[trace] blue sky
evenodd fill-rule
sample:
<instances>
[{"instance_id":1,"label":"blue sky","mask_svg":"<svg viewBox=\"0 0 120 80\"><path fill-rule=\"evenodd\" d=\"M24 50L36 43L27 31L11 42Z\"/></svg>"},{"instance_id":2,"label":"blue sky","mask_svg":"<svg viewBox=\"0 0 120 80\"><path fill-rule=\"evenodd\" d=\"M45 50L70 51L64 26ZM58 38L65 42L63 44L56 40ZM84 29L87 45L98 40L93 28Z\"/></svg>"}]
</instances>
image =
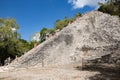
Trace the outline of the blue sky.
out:
<instances>
[{"instance_id":1,"label":"blue sky","mask_svg":"<svg viewBox=\"0 0 120 80\"><path fill-rule=\"evenodd\" d=\"M21 33L21 38L22 38L28 41L30 40L30 37L33 33L38 32L44 27L49 28L55 27L54 26L54 24L57 19L63 19L65 16L70 17L74 16L77 12L81 12L82 14L89 11L96 9L99 6L96 3L99 1L97 0L65 0L0 0L0 18L4 18L11 17L15 19L19 25L20 29L19 30L20 35Z\"/></svg>"}]
</instances>

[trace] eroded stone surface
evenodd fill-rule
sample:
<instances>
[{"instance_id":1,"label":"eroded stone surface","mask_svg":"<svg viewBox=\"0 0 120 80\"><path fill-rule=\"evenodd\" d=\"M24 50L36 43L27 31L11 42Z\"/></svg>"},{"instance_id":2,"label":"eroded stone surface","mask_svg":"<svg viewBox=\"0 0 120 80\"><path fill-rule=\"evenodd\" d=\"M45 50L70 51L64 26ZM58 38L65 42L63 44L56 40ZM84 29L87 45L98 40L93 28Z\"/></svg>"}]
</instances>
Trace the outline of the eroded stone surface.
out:
<instances>
[{"instance_id":1,"label":"eroded stone surface","mask_svg":"<svg viewBox=\"0 0 120 80\"><path fill-rule=\"evenodd\" d=\"M95 59L108 54L119 55L120 53L120 23L119 18L115 16L111 16L107 14L101 13L103 12L94 11L92 12L87 13L81 17L76 19L76 21L71 24L70 24L61 31L58 33L53 37L47 40L21 57L19 59L17 62L13 62L10 66L19 67L23 67L40 66L38 67L47 66L53 66L64 65L74 63L81 63L81 59L83 58L86 60L90 60Z\"/></svg>"}]
</instances>

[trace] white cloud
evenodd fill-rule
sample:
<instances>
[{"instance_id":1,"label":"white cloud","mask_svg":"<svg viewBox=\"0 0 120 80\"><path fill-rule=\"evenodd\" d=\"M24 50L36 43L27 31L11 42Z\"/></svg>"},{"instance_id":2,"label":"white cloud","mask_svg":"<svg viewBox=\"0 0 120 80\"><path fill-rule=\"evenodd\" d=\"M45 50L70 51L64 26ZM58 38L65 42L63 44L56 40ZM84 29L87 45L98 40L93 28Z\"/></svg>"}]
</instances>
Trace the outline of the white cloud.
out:
<instances>
[{"instance_id":1,"label":"white cloud","mask_svg":"<svg viewBox=\"0 0 120 80\"><path fill-rule=\"evenodd\" d=\"M68 3L71 3L73 7L73 9L82 8L85 6L88 6L97 8L99 6L98 3L99 2L105 3L104 2L106 1L104 0L68 0Z\"/></svg>"},{"instance_id":2,"label":"white cloud","mask_svg":"<svg viewBox=\"0 0 120 80\"><path fill-rule=\"evenodd\" d=\"M36 42L40 41L40 34L41 33L38 32L34 33L31 37L31 41L38 41Z\"/></svg>"}]
</instances>

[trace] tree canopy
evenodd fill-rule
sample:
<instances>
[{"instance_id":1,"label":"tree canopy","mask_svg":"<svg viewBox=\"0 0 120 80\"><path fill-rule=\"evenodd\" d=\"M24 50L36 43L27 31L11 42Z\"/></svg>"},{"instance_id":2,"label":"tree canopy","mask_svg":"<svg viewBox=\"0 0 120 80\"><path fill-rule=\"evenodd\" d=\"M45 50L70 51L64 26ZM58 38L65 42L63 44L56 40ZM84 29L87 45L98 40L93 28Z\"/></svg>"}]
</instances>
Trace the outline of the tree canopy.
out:
<instances>
[{"instance_id":1,"label":"tree canopy","mask_svg":"<svg viewBox=\"0 0 120 80\"><path fill-rule=\"evenodd\" d=\"M16 31L20 28L19 27L16 21L14 20L16 19L10 18L0 18L0 62L3 66L4 65L4 61L6 58L11 57L13 60L17 54L17 56L23 55L22 54L23 52L28 50L29 48L27 42L24 40L20 39L20 34Z\"/></svg>"},{"instance_id":2,"label":"tree canopy","mask_svg":"<svg viewBox=\"0 0 120 80\"><path fill-rule=\"evenodd\" d=\"M113 15L116 15L120 17L120 0L107 0L106 3L99 3L100 7L98 8L98 12L99 11Z\"/></svg>"}]
</instances>

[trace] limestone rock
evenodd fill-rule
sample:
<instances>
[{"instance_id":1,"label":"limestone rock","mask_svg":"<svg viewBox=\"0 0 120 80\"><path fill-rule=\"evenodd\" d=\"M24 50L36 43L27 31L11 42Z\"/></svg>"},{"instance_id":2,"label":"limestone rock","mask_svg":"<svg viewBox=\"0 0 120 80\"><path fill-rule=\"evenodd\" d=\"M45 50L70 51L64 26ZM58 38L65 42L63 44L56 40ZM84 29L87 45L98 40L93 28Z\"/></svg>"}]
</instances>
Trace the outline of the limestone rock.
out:
<instances>
[{"instance_id":1,"label":"limestone rock","mask_svg":"<svg viewBox=\"0 0 120 80\"><path fill-rule=\"evenodd\" d=\"M37 67L45 66L59 66L73 63L77 63L77 64L81 63L82 58L83 59L86 60L90 60L95 59L108 54L119 55L120 55L120 23L119 18L115 16L111 16L111 15L96 11L95 11L84 14L82 17L78 18L74 22L70 24L61 31L58 33L53 37L47 40L35 48L31 50L27 53L21 57L20 57L18 61L10 64L10 66L21 67L39 66Z\"/></svg>"}]
</instances>

